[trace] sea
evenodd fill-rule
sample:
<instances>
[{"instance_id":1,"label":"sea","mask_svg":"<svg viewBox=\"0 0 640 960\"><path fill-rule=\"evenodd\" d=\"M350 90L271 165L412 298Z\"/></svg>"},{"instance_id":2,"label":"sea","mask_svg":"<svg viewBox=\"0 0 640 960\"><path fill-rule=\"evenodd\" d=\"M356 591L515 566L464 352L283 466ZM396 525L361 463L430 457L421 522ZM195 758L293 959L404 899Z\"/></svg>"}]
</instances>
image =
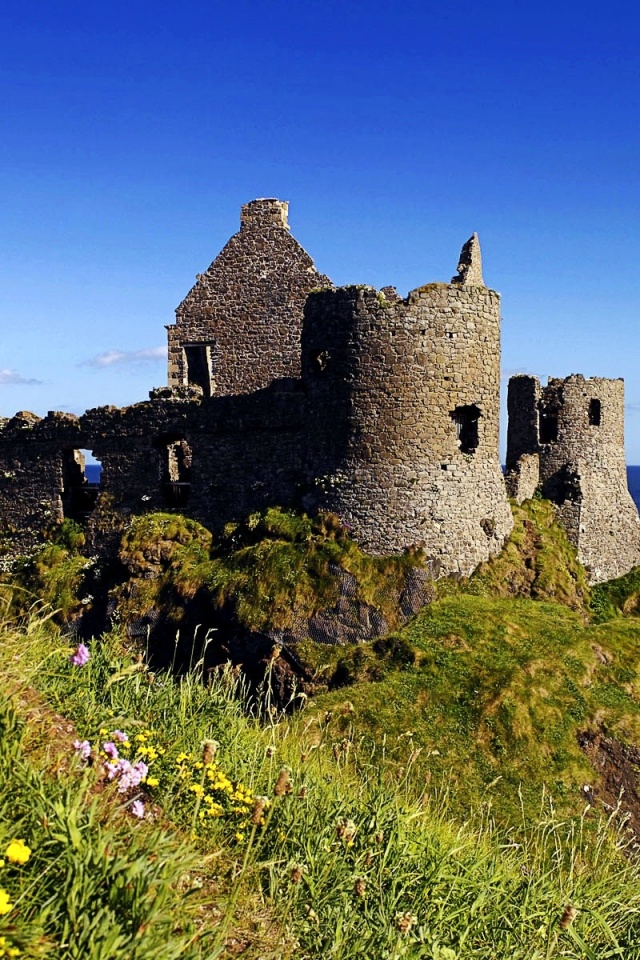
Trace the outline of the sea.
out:
<instances>
[{"instance_id":1,"label":"sea","mask_svg":"<svg viewBox=\"0 0 640 960\"><path fill-rule=\"evenodd\" d=\"M627 467L628 486L630 493L637 506L640 510L640 465L631 465ZM99 483L102 469L101 465L97 463L91 464L85 465L85 475L89 483Z\"/></svg>"},{"instance_id":2,"label":"sea","mask_svg":"<svg viewBox=\"0 0 640 960\"><path fill-rule=\"evenodd\" d=\"M634 501L640 510L640 466L627 466L627 474L629 490Z\"/></svg>"}]
</instances>

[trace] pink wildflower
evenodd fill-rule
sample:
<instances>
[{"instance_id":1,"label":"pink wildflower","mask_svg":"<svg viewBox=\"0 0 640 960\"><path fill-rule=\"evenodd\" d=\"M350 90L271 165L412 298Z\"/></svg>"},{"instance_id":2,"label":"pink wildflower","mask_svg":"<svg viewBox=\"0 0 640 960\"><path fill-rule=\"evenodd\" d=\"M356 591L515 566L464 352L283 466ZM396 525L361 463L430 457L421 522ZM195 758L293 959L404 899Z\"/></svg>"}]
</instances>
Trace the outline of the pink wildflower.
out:
<instances>
[{"instance_id":1,"label":"pink wildflower","mask_svg":"<svg viewBox=\"0 0 640 960\"><path fill-rule=\"evenodd\" d=\"M91 755L91 746L89 741L85 740L81 741L77 739L73 743L74 748L83 760L87 760Z\"/></svg>"},{"instance_id":2,"label":"pink wildflower","mask_svg":"<svg viewBox=\"0 0 640 960\"><path fill-rule=\"evenodd\" d=\"M73 655L69 659L72 665L81 667L87 664L90 658L90 652L84 643L79 643Z\"/></svg>"},{"instance_id":3,"label":"pink wildflower","mask_svg":"<svg viewBox=\"0 0 640 960\"><path fill-rule=\"evenodd\" d=\"M143 803L139 800L134 800L131 804L129 808L131 813L136 817L142 819L145 814L145 808Z\"/></svg>"},{"instance_id":4,"label":"pink wildflower","mask_svg":"<svg viewBox=\"0 0 640 960\"><path fill-rule=\"evenodd\" d=\"M108 742L103 743L103 752L111 759L116 761L119 757L119 753L116 744L111 741L106 741Z\"/></svg>"},{"instance_id":5,"label":"pink wildflower","mask_svg":"<svg viewBox=\"0 0 640 960\"><path fill-rule=\"evenodd\" d=\"M125 732L119 730L115 730L112 735L114 740L121 743L128 742L129 738Z\"/></svg>"},{"instance_id":6,"label":"pink wildflower","mask_svg":"<svg viewBox=\"0 0 640 960\"><path fill-rule=\"evenodd\" d=\"M143 761L139 761L134 765L134 769L140 774L140 778L142 779L146 777L148 773L148 768L147 764Z\"/></svg>"}]
</instances>

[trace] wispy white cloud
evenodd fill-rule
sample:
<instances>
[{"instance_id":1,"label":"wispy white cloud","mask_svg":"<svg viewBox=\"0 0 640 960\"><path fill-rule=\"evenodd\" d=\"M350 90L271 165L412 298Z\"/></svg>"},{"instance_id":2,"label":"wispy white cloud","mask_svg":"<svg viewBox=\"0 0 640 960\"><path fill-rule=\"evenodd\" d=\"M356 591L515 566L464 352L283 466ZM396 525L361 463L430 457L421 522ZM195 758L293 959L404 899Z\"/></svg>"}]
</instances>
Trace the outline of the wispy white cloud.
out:
<instances>
[{"instance_id":1,"label":"wispy white cloud","mask_svg":"<svg viewBox=\"0 0 640 960\"><path fill-rule=\"evenodd\" d=\"M166 361L167 353L166 345L157 347L147 348L131 351L125 351L117 349L111 349L99 354L92 358L83 362L83 365L102 368L132 364L140 364L161 361Z\"/></svg>"},{"instance_id":2,"label":"wispy white cloud","mask_svg":"<svg viewBox=\"0 0 640 960\"><path fill-rule=\"evenodd\" d=\"M16 371L9 368L0 369L0 385L41 385L43 381L33 378L28 378L23 376Z\"/></svg>"}]
</instances>

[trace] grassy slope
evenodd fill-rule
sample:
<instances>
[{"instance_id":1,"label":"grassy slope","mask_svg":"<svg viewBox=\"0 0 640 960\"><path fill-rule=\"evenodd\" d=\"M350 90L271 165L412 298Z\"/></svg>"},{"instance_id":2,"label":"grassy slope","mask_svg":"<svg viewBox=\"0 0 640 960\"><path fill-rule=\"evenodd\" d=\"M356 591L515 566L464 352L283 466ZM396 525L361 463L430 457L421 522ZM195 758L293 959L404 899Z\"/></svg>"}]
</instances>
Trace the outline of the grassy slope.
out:
<instances>
[{"instance_id":1,"label":"grassy slope","mask_svg":"<svg viewBox=\"0 0 640 960\"><path fill-rule=\"evenodd\" d=\"M151 678L114 635L94 644L88 666L71 668L64 640L34 623L27 634L5 629L0 647L1 685L20 706L34 683L48 702L76 720L77 732L61 725L47 743L56 746L55 779L50 765L28 761L39 769L21 793L18 824L8 802L16 783L8 779L0 789L0 836L18 830L36 852L20 876L6 874L6 886L23 884L13 912L0 918L0 928L33 957L39 945L53 957L99 960L168 957L195 919L184 914L175 893L205 901L200 923L209 923L224 898L213 898L206 885L232 876L229 935L250 945L245 956L282 957L290 954L310 958L398 960L402 957L447 960L511 958L515 960L603 960L606 956L638 960L640 936L640 872L603 825L596 834L583 821L563 823L545 811L537 821L524 821L516 838L493 828L485 813L462 826L450 815L445 801L410 768L399 781L382 753L359 744L356 729L335 737L330 726L305 714L265 726L242 715L227 676L215 677L207 687L194 675L175 681L167 675ZM67 759L68 771L60 776L73 734L92 739L103 729L154 730L153 742L167 749L156 761L159 784L150 791L173 819L195 833L201 851L200 870L188 872L194 848L184 841L179 862L175 843L151 824L131 820L110 806L116 798L98 790L101 812L95 817L86 803L95 771L85 773ZM202 779L197 763L203 738L219 739L217 759L232 779L242 778L252 792L272 798L265 823L239 842L233 813L204 824L194 813L195 793L188 788ZM238 928L236 916L242 907L260 912L255 898L258 890L289 932L285 939L272 936L270 945L246 923ZM24 752L15 729L4 738L7 768L18 767ZM214 938L193 948L193 955L216 957L222 944ZM176 775L176 758L189 754L187 781ZM560 925L568 903L577 909L572 923ZM292 789L278 792L283 770ZM45 799L34 804L32 781ZM44 939L39 941L29 923L42 927ZM162 936L167 937L166 952L157 953ZM74 838L75 822L80 824L81 840Z\"/></svg>"},{"instance_id":2,"label":"grassy slope","mask_svg":"<svg viewBox=\"0 0 640 960\"><path fill-rule=\"evenodd\" d=\"M577 812L585 800L581 787L598 779L578 745L577 733L598 726L624 741L640 743L640 621L622 617L597 626L588 623L590 594L585 575L563 533L554 523L551 505L535 501L515 510L517 527L501 556L481 566L471 580L440 585L441 599L426 608L396 636L415 653L415 667L387 668L379 682L368 682L376 675L377 659L368 644L353 652L343 653L342 674L352 680L367 676L367 680L315 698L319 710L335 709L347 698L354 704L357 726L370 739L386 737L388 748L400 764L415 746L422 750L419 764L426 775L449 788L457 808L463 810L489 793L498 812L513 823L522 798L530 814L546 787L562 810Z\"/></svg>"}]
</instances>

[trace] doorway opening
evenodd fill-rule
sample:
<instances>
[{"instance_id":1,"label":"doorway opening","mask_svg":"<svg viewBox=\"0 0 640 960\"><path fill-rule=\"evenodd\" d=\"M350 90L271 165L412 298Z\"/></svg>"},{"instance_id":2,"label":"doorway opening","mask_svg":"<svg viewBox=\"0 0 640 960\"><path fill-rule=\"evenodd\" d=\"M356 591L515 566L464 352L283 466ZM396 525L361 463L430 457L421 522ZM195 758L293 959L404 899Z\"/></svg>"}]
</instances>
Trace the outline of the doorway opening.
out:
<instances>
[{"instance_id":1,"label":"doorway opening","mask_svg":"<svg viewBox=\"0 0 640 960\"><path fill-rule=\"evenodd\" d=\"M102 464L93 455L92 451L85 449L76 449L63 451L62 474L62 503L64 516L84 525L95 508L102 483Z\"/></svg>"},{"instance_id":2,"label":"doorway opening","mask_svg":"<svg viewBox=\"0 0 640 960\"><path fill-rule=\"evenodd\" d=\"M210 344L201 344L190 344L183 347L185 356L187 381L188 385L200 387L204 398L212 397L211 349Z\"/></svg>"}]
</instances>

